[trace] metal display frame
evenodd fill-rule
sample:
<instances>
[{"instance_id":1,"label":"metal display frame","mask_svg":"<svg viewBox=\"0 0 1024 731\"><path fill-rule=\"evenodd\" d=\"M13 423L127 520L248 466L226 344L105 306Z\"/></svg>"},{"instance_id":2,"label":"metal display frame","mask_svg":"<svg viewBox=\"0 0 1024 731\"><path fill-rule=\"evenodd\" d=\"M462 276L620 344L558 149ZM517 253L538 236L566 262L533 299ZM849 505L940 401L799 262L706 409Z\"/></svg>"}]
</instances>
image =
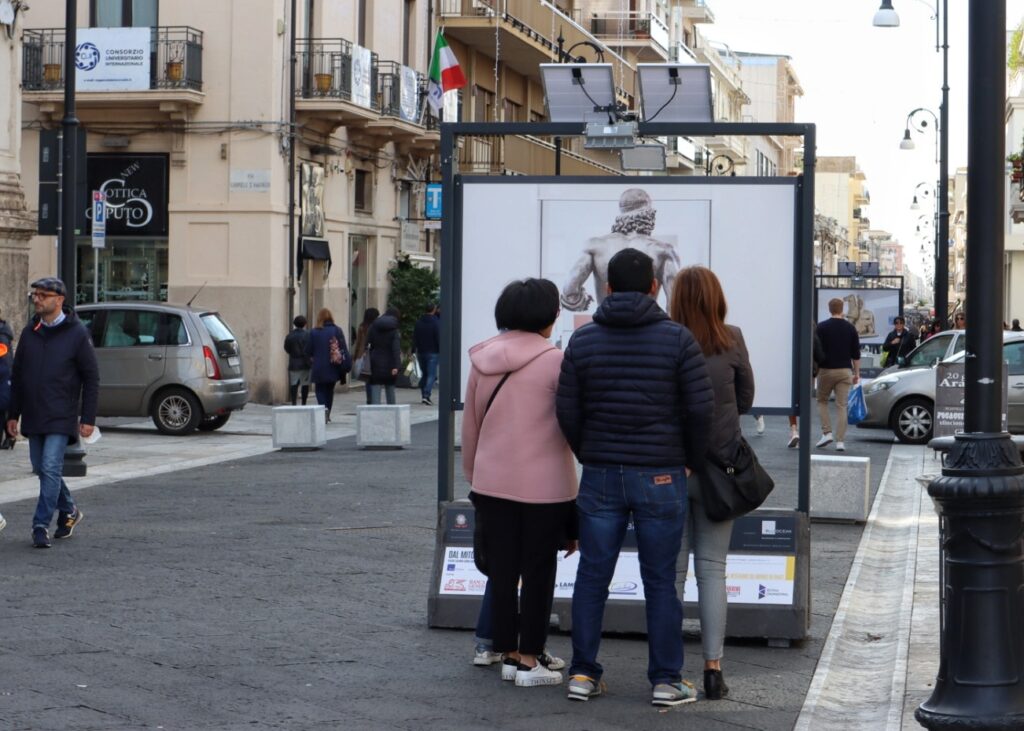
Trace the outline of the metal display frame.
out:
<instances>
[{"instance_id":1,"label":"metal display frame","mask_svg":"<svg viewBox=\"0 0 1024 731\"><path fill-rule=\"evenodd\" d=\"M692 179L692 183L723 185L788 184L794 185L794 280L797 302L792 338L797 347L791 407L767 409L763 412L799 416L798 497L795 511L765 511L774 514L795 514L796 535L794 597L793 605L733 605L729 608L730 636L766 637L772 645L806 638L810 625L809 534L812 359L812 332L804 324L814 320L815 277L813 266L814 174L816 158L816 129L814 124L774 123L639 123L639 137L785 136L803 139L803 174L788 178L726 177ZM457 154L460 138L479 136L498 137L521 135L560 138L586 136L583 123L445 123L441 125L442 228L441 233L441 354L447 365L439 376L438 464L437 487L439 521L428 606L428 625L441 627L474 626L480 597L454 597L439 594L445 535L443 524L448 510L465 508L466 502L454 503L455 465L455 415L461 408L462 253L462 189L464 177L457 172ZM644 631L642 605L608 599L604 629L611 631ZM530 178L489 176L500 182L564 183L576 180L587 184L624 182L630 176L586 176L574 178L560 175L560 144L555 145L554 175ZM638 179L646 183L688 183L690 179L645 176ZM559 625L565 628L565 611L556 602L555 613L559 615ZM478 183L480 176L464 176ZM748 625L749 631L738 631L741 625Z\"/></svg>"}]
</instances>

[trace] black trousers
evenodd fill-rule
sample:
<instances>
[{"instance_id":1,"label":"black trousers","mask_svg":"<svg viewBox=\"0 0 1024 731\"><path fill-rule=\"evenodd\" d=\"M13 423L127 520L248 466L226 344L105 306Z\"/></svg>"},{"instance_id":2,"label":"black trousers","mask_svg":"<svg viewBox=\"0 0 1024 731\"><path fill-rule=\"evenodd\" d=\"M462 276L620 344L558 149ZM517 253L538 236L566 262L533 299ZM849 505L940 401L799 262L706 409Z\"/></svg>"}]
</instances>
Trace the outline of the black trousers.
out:
<instances>
[{"instance_id":1,"label":"black trousers","mask_svg":"<svg viewBox=\"0 0 1024 731\"><path fill-rule=\"evenodd\" d=\"M517 651L530 655L539 655L543 651L548 633L556 572L557 551L562 548L575 506L573 502L546 504L521 503L474 493L473 501L483 526L483 542L487 558L492 601L493 650L499 652Z\"/></svg>"}]
</instances>

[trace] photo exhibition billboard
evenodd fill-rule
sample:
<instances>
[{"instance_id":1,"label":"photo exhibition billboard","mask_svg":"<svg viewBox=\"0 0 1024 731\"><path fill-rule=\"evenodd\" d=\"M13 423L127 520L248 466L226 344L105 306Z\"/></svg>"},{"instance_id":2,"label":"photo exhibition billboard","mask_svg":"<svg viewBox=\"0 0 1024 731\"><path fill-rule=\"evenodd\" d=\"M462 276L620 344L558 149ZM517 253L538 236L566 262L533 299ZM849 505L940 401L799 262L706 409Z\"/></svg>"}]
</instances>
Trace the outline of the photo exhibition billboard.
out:
<instances>
[{"instance_id":1,"label":"photo exhibition billboard","mask_svg":"<svg viewBox=\"0 0 1024 731\"><path fill-rule=\"evenodd\" d=\"M793 370L798 301L794 284L796 248L796 178L748 181L633 177L611 183L577 178L561 181L483 177L462 177L462 195L462 393L469 373L467 348L496 334L492 308L501 290L510 280L533 276L549 278L560 288L562 309L551 339L563 349L576 329L587 323L605 296L608 260L619 250L631 247L647 252L655 261L656 277L662 285L657 300L666 310L675 274L682 268L698 264L711 268L721 280L730 307L726 321L742 328L756 378L755 407L789 409L795 402Z\"/></svg>"},{"instance_id":2,"label":"photo exhibition billboard","mask_svg":"<svg viewBox=\"0 0 1024 731\"><path fill-rule=\"evenodd\" d=\"M893 321L901 312L902 289L870 289L820 288L817 290L816 321L820 322L830 317L828 305L830 300L837 298L843 301L843 315L856 329L862 345L882 345L886 335L893 330Z\"/></svg>"}]
</instances>

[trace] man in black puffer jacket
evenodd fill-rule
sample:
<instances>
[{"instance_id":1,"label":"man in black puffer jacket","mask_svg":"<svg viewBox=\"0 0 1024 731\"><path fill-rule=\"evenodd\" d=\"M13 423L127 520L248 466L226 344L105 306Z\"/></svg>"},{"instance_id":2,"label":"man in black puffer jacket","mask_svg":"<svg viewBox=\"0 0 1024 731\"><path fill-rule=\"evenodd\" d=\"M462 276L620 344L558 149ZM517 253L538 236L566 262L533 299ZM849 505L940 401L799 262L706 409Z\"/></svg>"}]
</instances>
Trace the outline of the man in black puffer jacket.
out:
<instances>
[{"instance_id":1,"label":"man in black puffer jacket","mask_svg":"<svg viewBox=\"0 0 1024 731\"><path fill-rule=\"evenodd\" d=\"M686 476L703 465L715 400L701 349L688 329L672 321L655 302L658 289L651 257L635 249L624 249L611 258L608 268L608 294L590 322L575 332L566 349L557 394L557 419L571 448L584 467L577 501L580 559L572 601L573 651L568 698L583 701L600 693L602 667L597 661L604 607L627 525L633 521L643 579L649 648L648 678L653 687L652 703L663 707L697 700L692 684L682 682L683 646L679 629L683 612L674 588L675 570L687 505Z\"/></svg>"},{"instance_id":2,"label":"man in black puffer jacket","mask_svg":"<svg viewBox=\"0 0 1024 731\"><path fill-rule=\"evenodd\" d=\"M32 283L32 297L36 315L21 334L13 365L11 406L6 427L8 435L17 436L19 417L22 431L28 438L32 468L40 479L40 493L33 519L33 545L39 548L50 548L49 526L55 511L59 511L55 538L70 538L82 515L62 477L65 447L79 437L88 438L94 432L99 386L99 372L89 333L70 307L63 307L67 292L64 282L57 278L49 277Z\"/></svg>"}]
</instances>

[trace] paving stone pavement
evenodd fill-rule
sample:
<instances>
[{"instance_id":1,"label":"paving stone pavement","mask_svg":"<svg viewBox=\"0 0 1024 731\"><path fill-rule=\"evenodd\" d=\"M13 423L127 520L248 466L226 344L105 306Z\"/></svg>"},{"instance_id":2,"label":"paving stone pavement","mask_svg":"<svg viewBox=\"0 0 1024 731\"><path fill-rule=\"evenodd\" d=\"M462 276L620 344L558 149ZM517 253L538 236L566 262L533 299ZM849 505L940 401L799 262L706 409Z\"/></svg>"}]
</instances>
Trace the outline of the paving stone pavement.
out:
<instances>
[{"instance_id":1,"label":"paving stone pavement","mask_svg":"<svg viewBox=\"0 0 1024 731\"><path fill-rule=\"evenodd\" d=\"M678 728L680 724L699 729L791 729L799 713L856 550L862 528L843 524L812 525L812 622L810 639L790 649L770 649L755 641L727 642L724 666L731 691L730 699L659 710L649 706L644 637L606 637L601 650L610 692L584 705L566 701L563 688L518 689L499 680L496 668L473 668L471 632L428 629L426 603L434 538L436 425L414 425L412 447L396 452L358 450L352 438L334 439L318 452L277 452L91 487L77 497L87 516L73 538L45 551L32 549L27 541L32 499L2 505L10 526L0 537L0 729L53 729L451 729L564 727L571 729ZM786 419L769 416L767 434L750 440L778 484L771 505L795 505L795 451L785 449ZM883 432L850 432L848 454L870 456L875 490L892 442ZM688 637L685 676L700 684L699 641ZM568 659L569 637L555 632L549 648Z\"/></svg>"}]
</instances>

